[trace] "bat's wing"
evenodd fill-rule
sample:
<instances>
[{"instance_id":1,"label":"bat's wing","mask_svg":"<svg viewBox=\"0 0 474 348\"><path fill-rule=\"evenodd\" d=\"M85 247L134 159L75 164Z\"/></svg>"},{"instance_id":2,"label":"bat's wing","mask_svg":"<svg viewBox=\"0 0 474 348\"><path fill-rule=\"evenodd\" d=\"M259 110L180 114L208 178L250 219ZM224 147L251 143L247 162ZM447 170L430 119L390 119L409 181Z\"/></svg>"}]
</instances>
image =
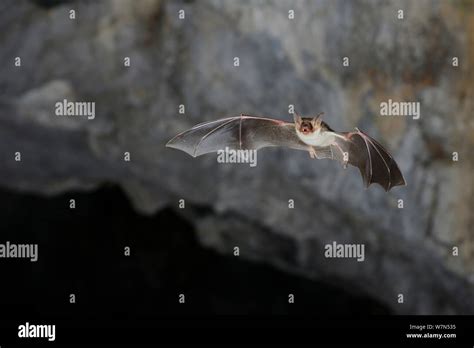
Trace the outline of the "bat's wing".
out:
<instances>
[{"instance_id":1,"label":"bat's wing","mask_svg":"<svg viewBox=\"0 0 474 348\"><path fill-rule=\"evenodd\" d=\"M196 125L190 129L177 135L166 144L167 147L175 148L183 151L194 157L224 149L227 147L230 149L246 149L257 150L264 147L275 146L283 146L301 150L308 150L308 145L304 144L297 136L294 123L290 123L279 120L245 115L231 117Z\"/></svg>"},{"instance_id":2,"label":"bat's wing","mask_svg":"<svg viewBox=\"0 0 474 348\"><path fill-rule=\"evenodd\" d=\"M396 162L387 150L379 143L375 140L356 128L356 132L350 132L340 133L334 132L335 138L333 145L322 148L316 149L316 154L318 158L328 158L337 160L344 164L351 164L359 169L366 187L373 183L379 183L387 192L394 186L406 185L405 180Z\"/></svg>"}]
</instances>

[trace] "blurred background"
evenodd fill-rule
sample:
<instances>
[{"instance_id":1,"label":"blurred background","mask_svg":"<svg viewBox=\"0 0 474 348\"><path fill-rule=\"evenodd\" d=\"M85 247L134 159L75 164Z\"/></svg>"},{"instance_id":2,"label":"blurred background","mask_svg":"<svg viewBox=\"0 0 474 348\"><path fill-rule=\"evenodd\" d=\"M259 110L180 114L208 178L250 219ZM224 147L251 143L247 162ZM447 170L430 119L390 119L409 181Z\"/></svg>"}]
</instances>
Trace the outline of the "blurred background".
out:
<instances>
[{"instance_id":1,"label":"blurred background","mask_svg":"<svg viewBox=\"0 0 474 348\"><path fill-rule=\"evenodd\" d=\"M114 314L144 316L191 314L295 314L317 315L416 314L474 314L473 154L474 146L473 90L474 1L212 1L120 0L96 1L10 1L0 3L0 216L2 221L0 242L39 243L39 261L1 260L2 273L10 280L2 289L3 314L20 317L34 307L40 317L70 317L69 293L77 295L76 311L90 317ZM325 112L324 119L334 130L347 131L359 127L386 146L399 164L408 184L386 193L378 185L365 190L358 171L328 160L311 161L307 153L285 149L264 149L258 153L258 165L218 164L214 155L195 158L164 146L171 137L195 124L241 113L291 120L290 103L303 116ZM365 261L324 258L324 246L331 242L365 244ZM95 102L95 119L55 116L55 103L62 100ZM421 118L380 116L380 103L390 100L420 102ZM185 292L189 306L179 307L176 294ZM288 293L295 294L295 305L287 305ZM76 209L69 209L69 199L76 199ZM125 246L131 246L131 256L123 256ZM15 152L21 152L21 162L15 161ZM343 66L343 57L349 57L349 66ZM124 152L130 152L130 161L124 161ZM15 66L16 57L21 58L21 66ZM296 208L287 208L291 198ZM237 245L241 256L233 256Z\"/></svg>"}]
</instances>

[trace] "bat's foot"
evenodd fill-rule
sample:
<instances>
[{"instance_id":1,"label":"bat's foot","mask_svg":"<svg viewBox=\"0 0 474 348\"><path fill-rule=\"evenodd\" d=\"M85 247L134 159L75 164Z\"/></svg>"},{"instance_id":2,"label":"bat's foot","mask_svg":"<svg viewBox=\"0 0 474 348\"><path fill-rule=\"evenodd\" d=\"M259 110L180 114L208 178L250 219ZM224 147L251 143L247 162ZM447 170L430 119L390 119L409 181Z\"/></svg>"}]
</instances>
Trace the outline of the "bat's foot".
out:
<instances>
[{"instance_id":1,"label":"bat's foot","mask_svg":"<svg viewBox=\"0 0 474 348\"><path fill-rule=\"evenodd\" d=\"M316 159L317 157L316 151L313 147L309 147L308 151L311 158L312 159Z\"/></svg>"}]
</instances>

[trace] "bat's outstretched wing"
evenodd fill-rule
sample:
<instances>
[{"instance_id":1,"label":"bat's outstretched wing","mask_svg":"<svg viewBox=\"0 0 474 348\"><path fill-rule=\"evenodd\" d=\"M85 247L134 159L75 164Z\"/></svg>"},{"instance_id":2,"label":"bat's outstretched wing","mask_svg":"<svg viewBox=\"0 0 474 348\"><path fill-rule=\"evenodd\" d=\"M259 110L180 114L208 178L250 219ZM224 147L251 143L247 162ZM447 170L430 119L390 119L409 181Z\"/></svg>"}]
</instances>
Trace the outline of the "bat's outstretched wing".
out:
<instances>
[{"instance_id":1,"label":"bat's outstretched wing","mask_svg":"<svg viewBox=\"0 0 474 348\"><path fill-rule=\"evenodd\" d=\"M224 149L227 147L230 149L248 149L257 150L264 147L277 146L283 146L301 150L308 150L308 146L299 139L296 132L294 123L290 123L279 120L245 115L231 117L196 125L190 129L177 135L166 144L167 147L175 148L183 151L194 157Z\"/></svg>"},{"instance_id":2,"label":"bat's outstretched wing","mask_svg":"<svg viewBox=\"0 0 474 348\"><path fill-rule=\"evenodd\" d=\"M392 187L406 185L405 180L396 162L387 150L378 142L363 132L356 128L356 131L343 133L333 132L336 136L333 144L324 148L316 149L317 158L328 158L337 160L344 164L351 164L359 169L366 187L373 183L378 183L388 192Z\"/></svg>"},{"instance_id":3,"label":"bat's outstretched wing","mask_svg":"<svg viewBox=\"0 0 474 348\"><path fill-rule=\"evenodd\" d=\"M301 141L296 132L295 124L273 119L246 115L242 115L199 124L184 132L177 135L167 143L167 147L175 148L185 152L194 157L228 148L230 149L257 150L264 147L281 146L308 151L311 146ZM392 156L376 141L358 129L354 132L336 133L323 122L324 131L334 135L334 140L329 146L312 148L318 159L327 158L338 160L344 164L351 164L359 169L366 187L373 183L378 183L387 191L396 186L405 185L405 181L401 172Z\"/></svg>"}]
</instances>

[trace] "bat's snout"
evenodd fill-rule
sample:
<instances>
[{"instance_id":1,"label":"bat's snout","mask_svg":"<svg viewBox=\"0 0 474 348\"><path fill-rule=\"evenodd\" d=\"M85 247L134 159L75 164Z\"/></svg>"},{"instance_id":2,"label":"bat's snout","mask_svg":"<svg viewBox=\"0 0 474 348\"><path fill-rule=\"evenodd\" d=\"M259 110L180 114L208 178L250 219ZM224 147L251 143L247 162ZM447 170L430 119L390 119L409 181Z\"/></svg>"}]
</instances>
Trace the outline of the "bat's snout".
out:
<instances>
[{"instance_id":1,"label":"bat's snout","mask_svg":"<svg viewBox=\"0 0 474 348\"><path fill-rule=\"evenodd\" d=\"M306 120L305 120L299 124L297 124L297 127L300 133L304 134L302 135L307 135L311 134L314 130L311 122Z\"/></svg>"},{"instance_id":2,"label":"bat's snout","mask_svg":"<svg viewBox=\"0 0 474 348\"><path fill-rule=\"evenodd\" d=\"M310 133L310 131L309 127L304 126L302 127L301 128L301 132L306 135Z\"/></svg>"}]
</instances>

